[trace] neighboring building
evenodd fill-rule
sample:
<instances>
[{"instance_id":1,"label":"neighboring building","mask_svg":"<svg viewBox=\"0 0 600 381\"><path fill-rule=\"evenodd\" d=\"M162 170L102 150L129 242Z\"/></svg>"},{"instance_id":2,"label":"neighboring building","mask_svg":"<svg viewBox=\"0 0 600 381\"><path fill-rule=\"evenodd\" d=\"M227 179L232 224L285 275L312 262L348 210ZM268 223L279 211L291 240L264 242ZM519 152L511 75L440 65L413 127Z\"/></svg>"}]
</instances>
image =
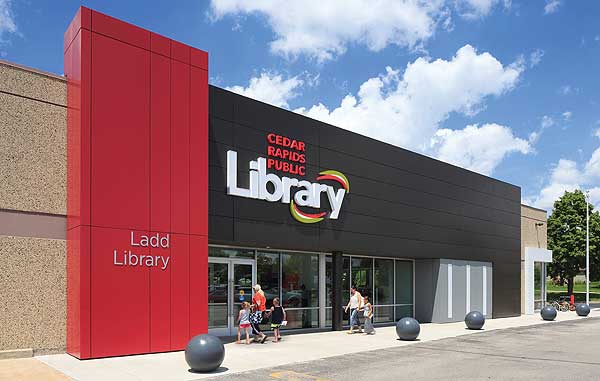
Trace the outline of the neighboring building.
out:
<instances>
[{"instance_id":1,"label":"neighboring building","mask_svg":"<svg viewBox=\"0 0 600 381\"><path fill-rule=\"evenodd\" d=\"M527 223L518 187L207 85L206 53L92 11L82 8L65 35L65 72L70 80L4 62L0 64L0 288L5 306L0 310L0 349L33 348L36 352L63 351L85 358L182 349L190 336L203 331L230 336L239 302L251 300L252 284L260 283L269 300L279 296L288 311L288 329L342 329L350 284L371 297L376 307L375 323L388 324L408 315L425 322L462 321L467 311L478 309L491 319L521 314L521 246L545 247L545 224L543 243L536 245L521 240Z\"/></svg>"},{"instance_id":2,"label":"neighboring building","mask_svg":"<svg viewBox=\"0 0 600 381\"><path fill-rule=\"evenodd\" d=\"M32 348L38 353L49 351L64 351L66 339L66 176L67 169L66 146L66 85L63 77L24 68L1 61L0 66L0 302L0 350Z\"/></svg>"},{"instance_id":3,"label":"neighboring building","mask_svg":"<svg viewBox=\"0 0 600 381\"><path fill-rule=\"evenodd\" d=\"M521 207L521 313L526 314L532 314L537 310L544 306L546 299L546 263L552 262L552 252L547 249L547 211L523 205Z\"/></svg>"}]
</instances>

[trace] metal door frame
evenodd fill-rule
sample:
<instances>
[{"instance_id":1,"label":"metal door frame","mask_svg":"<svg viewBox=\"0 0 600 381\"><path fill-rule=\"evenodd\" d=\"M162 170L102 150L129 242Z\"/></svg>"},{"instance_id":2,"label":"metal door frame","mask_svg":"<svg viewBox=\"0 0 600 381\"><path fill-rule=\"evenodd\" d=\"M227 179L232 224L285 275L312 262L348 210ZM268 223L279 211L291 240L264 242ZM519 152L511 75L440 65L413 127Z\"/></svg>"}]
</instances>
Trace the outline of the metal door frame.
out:
<instances>
[{"instance_id":1,"label":"metal door frame","mask_svg":"<svg viewBox=\"0 0 600 381\"><path fill-rule=\"evenodd\" d=\"M226 258L210 257L207 263L219 263L228 265L227 288L227 328L213 328L209 329L209 333L219 336L232 336L237 334L237 326L236 322L237 316L233 315L235 299L233 292L234 290L234 265L248 265L252 266L252 285L256 284L256 259L232 258Z\"/></svg>"}]
</instances>

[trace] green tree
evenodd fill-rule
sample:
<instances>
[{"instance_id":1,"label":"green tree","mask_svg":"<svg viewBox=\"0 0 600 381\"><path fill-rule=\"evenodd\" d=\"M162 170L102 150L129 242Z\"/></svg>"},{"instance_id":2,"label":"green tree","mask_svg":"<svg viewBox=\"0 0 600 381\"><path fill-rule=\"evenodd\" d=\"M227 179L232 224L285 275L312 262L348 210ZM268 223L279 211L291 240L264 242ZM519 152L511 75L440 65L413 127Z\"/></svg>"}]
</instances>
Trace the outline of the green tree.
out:
<instances>
[{"instance_id":1,"label":"green tree","mask_svg":"<svg viewBox=\"0 0 600 381\"><path fill-rule=\"evenodd\" d=\"M586 244L586 203L585 196L580 189L573 192L567 192L554 203L553 211L548 220L548 247L553 253L553 261L548 268L548 274L554 278L558 277L567 284L569 294L573 293L574 278L585 266ZM590 276L592 280L599 278L600 270L596 264L600 264L600 213L593 211L593 205L589 204L590 220Z\"/></svg>"}]
</instances>

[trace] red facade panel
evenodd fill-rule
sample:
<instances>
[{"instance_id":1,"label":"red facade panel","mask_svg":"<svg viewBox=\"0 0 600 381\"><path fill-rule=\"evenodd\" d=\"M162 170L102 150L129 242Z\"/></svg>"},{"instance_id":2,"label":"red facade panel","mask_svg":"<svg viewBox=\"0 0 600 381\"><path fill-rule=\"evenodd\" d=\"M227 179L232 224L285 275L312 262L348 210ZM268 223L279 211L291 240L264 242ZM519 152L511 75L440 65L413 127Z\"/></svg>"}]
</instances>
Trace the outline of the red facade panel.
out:
<instances>
[{"instance_id":1,"label":"red facade panel","mask_svg":"<svg viewBox=\"0 0 600 381\"><path fill-rule=\"evenodd\" d=\"M175 41L171 41L171 58L179 61L186 64L190 64L190 47L179 42Z\"/></svg>"},{"instance_id":2,"label":"red facade panel","mask_svg":"<svg viewBox=\"0 0 600 381\"><path fill-rule=\"evenodd\" d=\"M98 12L92 11L92 18L91 22L92 26L92 31L96 33L111 37L116 40L124 42L128 44L148 50L150 50L150 32L133 25Z\"/></svg>"},{"instance_id":3,"label":"red facade panel","mask_svg":"<svg viewBox=\"0 0 600 381\"><path fill-rule=\"evenodd\" d=\"M190 257L189 261L190 269L190 282L189 289L191 290L189 302L190 310L190 330L189 335L192 337L198 334L207 332L208 328L208 297L207 293L201 290L208 290L208 237L191 235L190 238Z\"/></svg>"},{"instance_id":4,"label":"red facade panel","mask_svg":"<svg viewBox=\"0 0 600 381\"><path fill-rule=\"evenodd\" d=\"M150 124L151 128L150 149L150 230L170 232L171 207L170 190L171 189L170 178L171 169L170 162L171 148L170 139L170 112L171 108L170 85L170 59L152 52L151 59Z\"/></svg>"},{"instance_id":5,"label":"red facade panel","mask_svg":"<svg viewBox=\"0 0 600 381\"><path fill-rule=\"evenodd\" d=\"M65 53L65 73L67 73L67 100L68 104L67 113L67 139L68 143L67 148L67 228L70 229L77 226L90 224L90 194L89 169L91 157L90 146L90 109L81 105L89 103L91 96L90 88L91 78L90 62L91 52L91 32L82 29L71 42Z\"/></svg>"},{"instance_id":6,"label":"red facade panel","mask_svg":"<svg viewBox=\"0 0 600 381\"><path fill-rule=\"evenodd\" d=\"M81 301L80 294L81 285L80 278L80 274L79 270L81 266L80 261L80 232L82 228L79 226L67 231L67 282L69 286L67 290L67 351L77 357L81 357L80 339L81 339L80 330L81 313L80 306Z\"/></svg>"},{"instance_id":7,"label":"red facade panel","mask_svg":"<svg viewBox=\"0 0 600 381\"><path fill-rule=\"evenodd\" d=\"M64 37L64 51L66 52L69 47L71 43L75 38L81 29L91 30L91 10L83 7L80 7L78 10L71 23L65 32Z\"/></svg>"},{"instance_id":8,"label":"red facade panel","mask_svg":"<svg viewBox=\"0 0 600 381\"><path fill-rule=\"evenodd\" d=\"M208 71L208 56L207 52L192 48L190 54L190 64L204 70Z\"/></svg>"},{"instance_id":9,"label":"red facade panel","mask_svg":"<svg viewBox=\"0 0 600 381\"><path fill-rule=\"evenodd\" d=\"M171 264L164 265L161 261L161 266L155 266L150 269L150 352L157 352L170 351L171 331ZM161 256L164 258L171 258L171 249L159 248L150 248L152 256Z\"/></svg>"},{"instance_id":10,"label":"red facade panel","mask_svg":"<svg viewBox=\"0 0 600 381\"><path fill-rule=\"evenodd\" d=\"M149 176L150 66L150 56L149 52L95 33L91 36L94 61L92 68L92 126L91 130L92 146L91 178L92 184L92 225L119 228L149 230Z\"/></svg>"},{"instance_id":11,"label":"red facade panel","mask_svg":"<svg viewBox=\"0 0 600 381\"><path fill-rule=\"evenodd\" d=\"M170 40L167 38L159 35L155 33L151 33L151 51L162 55L166 57L170 57Z\"/></svg>"},{"instance_id":12,"label":"red facade panel","mask_svg":"<svg viewBox=\"0 0 600 381\"><path fill-rule=\"evenodd\" d=\"M171 252L171 344L171 350L179 350L185 348L190 337L189 333L190 295L190 281L189 240L189 235L181 234L173 234L171 237L172 241Z\"/></svg>"},{"instance_id":13,"label":"red facade panel","mask_svg":"<svg viewBox=\"0 0 600 381\"><path fill-rule=\"evenodd\" d=\"M82 7L65 34L65 71L68 81L68 131L67 334L67 351L80 359L183 349L191 335L207 331L207 288L208 94L207 71L201 69L206 53Z\"/></svg>"},{"instance_id":14,"label":"red facade panel","mask_svg":"<svg viewBox=\"0 0 600 381\"><path fill-rule=\"evenodd\" d=\"M90 356L90 301L89 297L90 291L90 228L86 226L79 226L67 231L67 282L69 286L67 289L67 351L76 356L82 358L86 358Z\"/></svg>"},{"instance_id":15,"label":"red facade panel","mask_svg":"<svg viewBox=\"0 0 600 381\"><path fill-rule=\"evenodd\" d=\"M91 265L93 269L91 280L91 296L93 313L91 317L91 351L92 357L101 357L137 353L145 353L149 351L150 307L149 268L142 263L150 253L150 249L143 247L134 247L130 246L131 230L95 227L91 227L91 243L93 250L91 257ZM147 235L147 231L134 231L135 236Z\"/></svg>"},{"instance_id":16,"label":"red facade panel","mask_svg":"<svg viewBox=\"0 0 600 381\"><path fill-rule=\"evenodd\" d=\"M173 232L189 234L189 197L190 147L189 139L190 135L190 66L171 59L171 228Z\"/></svg>"},{"instance_id":17,"label":"red facade panel","mask_svg":"<svg viewBox=\"0 0 600 381\"><path fill-rule=\"evenodd\" d=\"M208 132L206 127L208 124L208 104L206 101L208 98L208 75L207 71L192 66L190 77L191 88L190 103L190 186L190 234L208 235L208 214L204 212L208 207L208 167L206 164L208 161Z\"/></svg>"}]
</instances>

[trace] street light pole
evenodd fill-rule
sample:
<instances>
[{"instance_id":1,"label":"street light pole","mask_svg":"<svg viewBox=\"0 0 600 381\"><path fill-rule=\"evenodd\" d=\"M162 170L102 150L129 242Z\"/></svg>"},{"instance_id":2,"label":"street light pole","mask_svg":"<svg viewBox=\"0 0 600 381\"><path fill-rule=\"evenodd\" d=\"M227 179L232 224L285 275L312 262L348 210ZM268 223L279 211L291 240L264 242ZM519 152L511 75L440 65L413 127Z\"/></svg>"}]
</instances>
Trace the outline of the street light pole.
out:
<instances>
[{"instance_id":1,"label":"street light pole","mask_svg":"<svg viewBox=\"0 0 600 381\"><path fill-rule=\"evenodd\" d=\"M590 277L589 268L589 191L590 190L586 191L586 304L590 305L589 304L589 275Z\"/></svg>"}]
</instances>

